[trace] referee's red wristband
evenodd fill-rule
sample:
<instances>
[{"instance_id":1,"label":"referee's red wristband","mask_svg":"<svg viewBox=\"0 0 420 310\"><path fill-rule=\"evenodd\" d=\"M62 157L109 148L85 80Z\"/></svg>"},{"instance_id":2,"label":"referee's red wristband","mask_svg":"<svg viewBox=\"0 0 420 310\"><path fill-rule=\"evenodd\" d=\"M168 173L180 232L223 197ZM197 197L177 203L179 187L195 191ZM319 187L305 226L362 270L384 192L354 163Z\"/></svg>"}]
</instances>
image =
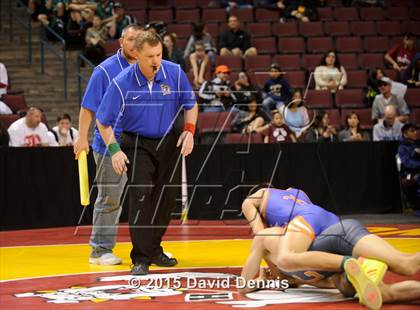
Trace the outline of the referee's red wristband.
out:
<instances>
[{"instance_id":1,"label":"referee's red wristband","mask_svg":"<svg viewBox=\"0 0 420 310\"><path fill-rule=\"evenodd\" d=\"M188 131L192 133L193 136L195 134L196 126L194 124L190 123L185 123L184 126L184 131Z\"/></svg>"}]
</instances>

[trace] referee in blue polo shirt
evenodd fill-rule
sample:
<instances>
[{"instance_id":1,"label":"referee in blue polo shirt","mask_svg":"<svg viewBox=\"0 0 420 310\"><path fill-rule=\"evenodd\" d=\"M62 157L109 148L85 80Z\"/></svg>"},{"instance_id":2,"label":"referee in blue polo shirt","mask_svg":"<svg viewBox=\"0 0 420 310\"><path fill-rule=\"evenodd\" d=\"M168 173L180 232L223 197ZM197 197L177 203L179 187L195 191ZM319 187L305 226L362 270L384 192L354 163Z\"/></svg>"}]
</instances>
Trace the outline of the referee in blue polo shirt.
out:
<instances>
[{"instance_id":1,"label":"referee in blue polo shirt","mask_svg":"<svg viewBox=\"0 0 420 310\"><path fill-rule=\"evenodd\" d=\"M120 199L127 179L126 174L122 176L114 172L109 154L97 128L95 128L93 144L92 147L97 168L96 175L96 181L98 185L98 195L94 205L93 220L93 226L90 240L91 252L89 260L90 264L109 265L121 264L121 259L112 253L115 246L117 234L117 226L121 212ZM77 158L82 150L89 151L88 136L89 128L96 113L107 88L111 84L112 79L131 64L136 62L134 44L136 35L143 29L136 25L129 25L124 28L120 39L119 39L121 47L116 54L110 57L96 67L93 72L86 89L82 103L79 118L79 137L74 144L74 152ZM120 136L122 130L116 130L116 137Z\"/></svg>"},{"instance_id":2,"label":"referee in blue polo shirt","mask_svg":"<svg viewBox=\"0 0 420 310\"><path fill-rule=\"evenodd\" d=\"M127 68L114 79L105 94L97 113L97 125L110 153L113 167L118 174L128 173L129 216L130 232L132 243L131 259L133 264L131 271L134 275L148 274L150 264L167 267L176 265L178 261L165 255L161 246L161 241L170 220L171 213L174 209L181 182L181 155L187 156L191 153L194 143L193 138L198 112L195 96L186 75L178 65L162 59L162 42L159 35L149 32L141 32L136 38L135 45L138 63ZM178 138L172 129L176 116L184 109L184 130ZM116 126L122 128L121 147L116 141L113 130Z\"/></svg>"}]
</instances>

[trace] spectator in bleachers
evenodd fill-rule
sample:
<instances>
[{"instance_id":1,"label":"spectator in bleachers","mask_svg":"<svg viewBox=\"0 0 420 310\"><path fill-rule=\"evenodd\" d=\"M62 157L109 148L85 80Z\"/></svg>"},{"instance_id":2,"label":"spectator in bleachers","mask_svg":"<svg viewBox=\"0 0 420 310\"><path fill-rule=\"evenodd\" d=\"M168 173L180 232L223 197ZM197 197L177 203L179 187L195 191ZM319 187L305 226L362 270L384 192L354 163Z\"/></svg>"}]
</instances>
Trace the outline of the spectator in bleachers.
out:
<instances>
[{"instance_id":1,"label":"spectator in bleachers","mask_svg":"<svg viewBox=\"0 0 420 310\"><path fill-rule=\"evenodd\" d=\"M0 122L0 147L3 146L8 146L9 144L9 135L7 130L4 126L2 122Z\"/></svg>"},{"instance_id":2,"label":"spectator in bleachers","mask_svg":"<svg viewBox=\"0 0 420 310\"><path fill-rule=\"evenodd\" d=\"M398 155L401 161L401 173L406 180L411 180L409 188L406 188L407 195L408 201L414 206L418 207L415 209L420 209L420 140L418 140L416 126L412 124L408 123L402 127L402 140L399 146L398 151Z\"/></svg>"},{"instance_id":3,"label":"spectator in bleachers","mask_svg":"<svg viewBox=\"0 0 420 310\"><path fill-rule=\"evenodd\" d=\"M48 130L46 125L41 122L42 115L42 111L40 109L33 107L29 108L25 117L19 119L10 125L8 132L10 139L9 145L15 147L27 147L48 146Z\"/></svg>"},{"instance_id":4,"label":"spectator in bleachers","mask_svg":"<svg viewBox=\"0 0 420 310\"><path fill-rule=\"evenodd\" d=\"M335 128L330 124L329 117L328 113L324 111L318 111L315 117L315 119L311 127L303 134L303 138L304 142L333 142L337 140Z\"/></svg>"},{"instance_id":5,"label":"spectator in bleachers","mask_svg":"<svg viewBox=\"0 0 420 310\"><path fill-rule=\"evenodd\" d=\"M169 60L180 65L183 70L185 71L185 61L184 59L182 50L176 46L176 38L175 34L171 33L166 33L163 38L163 42L166 47L168 54Z\"/></svg>"},{"instance_id":6,"label":"spectator in bleachers","mask_svg":"<svg viewBox=\"0 0 420 310\"><path fill-rule=\"evenodd\" d=\"M0 62L0 98L5 94L7 93L8 81L8 77L7 70L4 64Z\"/></svg>"},{"instance_id":7,"label":"spectator in bleachers","mask_svg":"<svg viewBox=\"0 0 420 310\"><path fill-rule=\"evenodd\" d=\"M253 56L257 55L257 50L255 47L251 47L250 35L248 33L241 29L241 25L239 19L235 16L231 15L228 19L228 24L229 30L221 35L219 44L221 56L230 56L230 55L247 57L248 56Z\"/></svg>"},{"instance_id":8,"label":"spectator in bleachers","mask_svg":"<svg viewBox=\"0 0 420 310\"><path fill-rule=\"evenodd\" d=\"M265 97L263 101L263 108L269 115L269 111L275 109L279 109L286 103L290 100L292 94L292 90L287 80L284 78L280 68L276 63L272 63L270 67L270 79L267 80L264 85L264 93Z\"/></svg>"},{"instance_id":9,"label":"spectator in bleachers","mask_svg":"<svg viewBox=\"0 0 420 310\"><path fill-rule=\"evenodd\" d=\"M238 79L234 82L235 92L236 97L239 109L243 109L244 105L252 99L250 98L256 98L257 102L262 102L262 97L261 92L257 86L253 85L247 72L243 71L238 74Z\"/></svg>"},{"instance_id":10,"label":"spectator in bleachers","mask_svg":"<svg viewBox=\"0 0 420 310\"><path fill-rule=\"evenodd\" d=\"M210 2L208 5L209 8L224 8L228 12L235 8L252 8L253 6L253 1L251 0L215 0Z\"/></svg>"},{"instance_id":11,"label":"spectator in bleachers","mask_svg":"<svg viewBox=\"0 0 420 310\"><path fill-rule=\"evenodd\" d=\"M351 112L347 114L345 121L345 129L341 130L338 134L338 140L343 142L358 141L369 141L370 139L369 135L365 132L360 129L360 120L359 115L355 112Z\"/></svg>"},{"instance_id":12,"label":"spectator in bleachers","mask_svg":"<svg viewBox=\"0 0 420 310\"><path fill-rule=\"evenodd\" d=\"M87 5L80 5L84 8L80 11L76 10L71 10L66 27L66 42L69 46L80 49L84 46L86 33L87 29L92 26L93 22L93 17L95 14L95 9Z\"/></svg>"},{"instance_id":13,"label":"spectator in bleachers","mask_svg":"<svg viewBox=\"0 0 420 310\"><path fill-rule=\"evenodd\" d=\"M203 43L199 41L196 41L194 49L195 51L189 55L189 59L192 69L194 78L193 83L196 88L200 87L204 82L209 73L209 63L210 61L208 56L205 51L205 47Z\"/></svg>"},{"instance_id":14,"label":"spectator in bleachers","mask_svg":"<svg viewBox=\"0 0 420 310\"><path fill-rule=\"evenodd\" d=\"M416 52L415 46L415 42L416 38L414 34L410 33L405 33L404 37L402 42L398 43L390 49L389 49L385 55L385 58L388 63L390 63L395 70L402 71L406 69L410 64L413 59Z\"/></svg>"},{"instance_id":15,"label":"spectator in bleachers","mask_svg":"<svg viewBox=\"0 0 420 310\"><path fill-rule=\"evenodd\" d=\"M125 9L123 4L118 2L115 2L114 7L114 13L113 18L110 23L109 36L112 38L117 39L121 37L122 31L128 25L137 23L136 19L132 16L128 14L125 14Z\"/></svg>"},{"instance_id":16,"label":"spectator in bleachers","mask_svg":"<svg viewBox=\"0 0 420 310\"><path fill-rule=\"evenodd\" d=\"M45 26L49 26L50 27L58 34L63 38L65 38L66 34L66 26L68 22L69 16L69 14L64 4L63 3L59 3L53 13L49 16L47 20L41 20L41 21ZM56 41L57 41L57 38L51 35L50 32L47 32L47 36L49 40Z\"/></svg>"},{"instance_id":17,"label":"spectator in bleachers","mask_svg":"<svg viewBox=\"0 0 420 310\"><path fill-rule=\"evenodd\" d=\"M317 0L291 0L286 3L286 7L284 11L284 18L291 18L296 19L303 22L315 21L319 19L319 16L317 8Z\"/></svg>"},{"instance_id":18,"label":"spectator in bleachers","mask_svg":"<svg viewBox=\"0 0 420 310\"><path fill-rule=\"evenodd\" d=\"M384 110L384 118L378 121L373 128L373 141L383 141L400 140L401 136L401 131L403 124L398 120L396 107L392 105L387 105Z\"/></svg>"},{"instance_id":19,"label":"spectator in bleachers","mask_svg":"<svg viewBox=\"0 0 420 310\"><path fill-rule=\"evenodd\" d=\"M96 7L96 14L100 16L104 24L111 22L114 18L115 13L114 10L115 5L115 1L111 0L99 0Z\"/></svg>"},{"instance_id":20,"label":"spectator in bleachers","mask_svg":"<svg viewBox=\"0 0 420 310\"><path fill-rule=\"evenodd\" d=\"M404 123L408 121L410 113L410 111L404 99L396 96L391 93L391 87L392 80L387 77L382 77L378 84L381 94L377 95L374 100L372 108L372 120L379 120L384 118L385 110L386 106L393 106L397 109L399 116L398 118L400 122Z\"/></svg>"},{"instance_id":21,"label":"spectator in bleachers","mask_svg":"<svg viewBox=\"0 0 420 310\"><path fill-rule=\"evenodd\" d=\"M232 120L231 125L232 132L243 133L247 133L249 134L255 132L260 132L265 129L264 125L265 121L259 109L257 102L257 96L252 96L247 104L247 111L240 111L236 114Z\"/></svg>"},{"instance_id":22,"label":"spectator in bleachers","mask_svg":"<svg viewBox=\"0 0 420 310\"><path fill-rule=\"evenodd\" d=\"M414 58L413 60L407 68L404 73L403 80L406 85L411 88L420 87L420 53L417 53Z\"/></svg>"},{"instance_id":23,"label":"spectator in bleachers","mask_svg":"<svg viewBox=\"0 0 420 310\"><path fill-rule=\"evenodd\" d=\"M157 21L145 25L144 28L144 30L159 34L162 39L166 34L167 32L166 24L162 21ZM170 60L168 50L165 44L162 44L162 59L166 60Z\"/></svg>"},{"instance_id":24,"label":"spectator in bleachers","mask_svg":"<svg viewBox=\"0 0 420 310\"><path fill-rule=\"evenodd\" d=\"M57 120L57 126L53 127L51 130L54 136L55 141L57 142L59 146L72 146L75 140L76 139L77 139L79 135L78 130L72 127L71 124L71 118L69 114L65 113L63 115L58 117Z\"/></svg>"},{"instance_id":25,"label":"spectator in bleachers","mask_svg":"<svg viewBox=\"0 0 420 310\"><path fill-rule=\"evenodd\" d=\"M316 67L314 74L315 84L316 84L315 88L318 90L328 90L334 93L339 89L343 89L347 82L347 76L346 71L342 65L341 67L338 57L334 51L328 51L322 58L320 65Z\"/></svg>"},{"instance_id":26,"label":"spectator in bleachers","mask_svg":"<svg viewBox=\"0 0 420 310\"><path fill-rule=\"evenodd\" d=\"M282 106L279 110L289 128L293 131L297 138L299 138L305 129L305 127L309 125L309 119L308 112L306 108L303 104L302 96L302 92L300 89L296 89L293 93L291 102Z\"/></svg>"},{"instance_id":27,"label":"spectator in bleachers","mask_svg":"<svg viewBox=\"0 0 420 310\"><path fill-rule=\"evenodd\" d=\"M29 0L28 3L28 7L32 13L32 17L34 21L35 20L40 21L43 25L48 24L48 20L51 15L53 14L54 6L59 5L64 5L68 2L64 0L59 1L47 0Z\"/></svg>"},{"instance_id":28,"label":"spectator in bleachers","mask_svg":"<svg viewBox=\"0 0 420 310\"><path fill-rule=\"evenodd\" d=\"M189 57L195 50L195 43L199 41L203 43L205 51L209 58L213 68L216 64L216 59L217 49L214 40L210 34L206 31L206 27L204 23L197 23L193 25L193 34L189 38L187 45L184 52L184 58Z\"/></svg>"},{"instance_id":29,"label":"spectator in bleachers","mask_svg":"<svg viewBox=\"0 0 420 310\"><path fill-rule=\"evenodd\" d=\"M202 102L203 110L205 112L219 112L232 109L234 104L236 101L236 97L232 89L229 79L230 70L228 66L224 65L220 65L216 67L215 72L216 76L213 80L204 82L201 87L199 91L199 96Z\"/></svg>"},{"instance_id":30,"label":"spectator in bleachers","mask_svg":"<svg viewBox=\"0 0 420 310\"><path fill-rule=\"evenodd\" d=\"M260 3L260 7L273 10L283 10L286 8L286 4L289 2L286 0L261 0Z\"/></svg>"},{"instance_id":31,"label":"spectator in bleachers","mask_svg":"<svg viewBox=\"0 0 420 310\"><path fill-rule=\"evenodd\" d=\"M4 102L0 100L0 115L8 115L13 114L13 112L5 102L4 104Z\"/></svg>"},{"instance_id":32,"label":"spectator in bleachers","mask_svg":"<svg viewBox=\"0 0 420 310\"><path fill-rule=\"evenodd\" d=\"M289 142L296 143L297 141L296 137L293 131L285 124L283 116L277 109L272 112L272 121L270 125L263 132L264 139L264 143L274 143Z\"/></svg>"},{"instance_id":33,"label":"spectator in bleachers","mask_svg":"<svg viewBox=\"0 0 420 310\"><path fill-rule=\"evenodd\" d=\"M93 26L87 29L85 39L85 49L84 53L87 59L89 59L93 64L97 65L106 59L106 55L105 46L108 39L108 30L107 26L102 26L101 18L97 15L95 15L93 21Z\"/></svg>"},{"instance_id":34,"label":"spectator in bleachers","mask_svg":"<svg viewBox=\"0 0 420 310\"><path fill-rule=\"evenodd\" d=\"M372 103L374 99L380 92L379 86L379 84L382 78L386 77L382 68L371 68L369 72L368 85L368 92L367 96ZM400 98L404 98L405 95L407 90L407 86L401 83L394 81L390 79L391 81L391 93L396 96Z\"/></svg>"}]
</instances>

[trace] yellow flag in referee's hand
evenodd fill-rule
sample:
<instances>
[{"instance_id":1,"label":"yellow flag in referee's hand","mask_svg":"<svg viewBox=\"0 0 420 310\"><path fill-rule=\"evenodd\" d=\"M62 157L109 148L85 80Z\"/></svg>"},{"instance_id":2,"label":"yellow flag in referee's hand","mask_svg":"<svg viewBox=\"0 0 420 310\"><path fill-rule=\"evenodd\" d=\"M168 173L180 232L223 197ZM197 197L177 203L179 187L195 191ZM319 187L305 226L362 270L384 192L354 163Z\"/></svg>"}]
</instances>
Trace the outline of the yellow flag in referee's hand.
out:
<instances>
[{"instance_id":1,"label":"yellow flag in referee's hand","mask_svg":"<svg viewBox=\"0 0 420 310\"><path fill-rule=\"evenodd\" d=\"M86 206L90 205L89 185L88 172L87 159L87 155L85 151L82 151L79 156L78 159L79 180L80 188L80 195L81 205Z\"/></svg>"}]
</instances>

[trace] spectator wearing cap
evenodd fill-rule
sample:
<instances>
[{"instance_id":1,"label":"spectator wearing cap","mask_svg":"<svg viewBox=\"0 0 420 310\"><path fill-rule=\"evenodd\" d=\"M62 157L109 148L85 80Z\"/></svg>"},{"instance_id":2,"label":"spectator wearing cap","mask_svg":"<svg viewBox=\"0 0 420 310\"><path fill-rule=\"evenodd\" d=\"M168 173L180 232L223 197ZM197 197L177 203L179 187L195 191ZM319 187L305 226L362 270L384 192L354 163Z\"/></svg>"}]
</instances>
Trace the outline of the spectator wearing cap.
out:
<instances>
[{"instance_id":1,"label":"spectator wearing cap","mask_svg":"<svg viewBox=\"0 0 420 310\"><path fill-rule=\"evenodd\" d=\"M347 82L347 76L346 71L342 65L341 67L338 57L334 51L329 51L323 56L319 65L315 69L314 73L315 85L315 89L320 90L328 90L333 93L340 89L343 89Z\"/></svg>"},{"instance_id":2,"label":"spectator wearing cap","mask_svg":"<svg viewBox=\"0 0 420 310\"><path fill-rule=\"evenodd\" d=\"M420 207L420 140L418 139L416 126L410 123L406 123L401 129L402 133L402 140L399 146L398 151L398 155L401 161L401 172L403 176L407 179L414 181L414 186L410 186L408 194L409 201L415 206Z\"/></svg>"},{"instance_id":3,"label":"spectator wearing cap","mask_svg":"<svg viewBox=\"0 0 420 310\"><path fill-rule=\"evenodd\" d=\"M373 128L373 141L385 141L400 140L401 136L401 131L403 124L398 120L396 107L393 105L389 105L384 108L384 115L383 119L380 119L377 124Z\"/></svg>"},{"instance_id":4,"label":"spectator wearing cap","mask_svg":"<svg viewBox=\"0 0 420 310\"><path fill-rule=\"evenodd\" d=\"M257 103L257 96L253 95L254 96L249 97L249 101L247 104L247 111L240 111L236 114L231 123L231 128L233 132L242 133L247 133L249 134L255 132L260 132L265 129L264 125L265 121Z\"/></svg>"},{"instance_id":5,"label":"spectator wearing cap","mask_svg":"<svg viewBox=\"0 0 420 310\"><path fill-rule=\"evenodd\" d=\"M403 98L395 96L391 92L391 88L392 80L387 77L382 77L378 84L381 94L377 95L374 100L372 107L372 120L379 120L384 118L384 111L387 106L394 106L399 116L398 118L400 122L404 123L408 121L410 112L406 102Z\"/></svg>"},{"instance_id":6,"label":"spectator wearing cap","mask_svg":"<svg viewBox=\"0 0 420 310\"><path fill-rule=\"evenodd\" d=\"M385 55L385 58L388 63L390 63L395 70L402 71L408 67L413 59L416 52L415 46L415 42L416 38L413 33L406 33L403 38L402 42L398 43L390 49L389 49Z\"/></svg>"},{"instance_id":7,"label":"spectator wearing cap","mask_svg":"<svg viewBox=\"0 0 420 310\"><path fill-rule=\"evenodd\" d=\"M204 112L218 112L232 109L233 105L236 101L236 97L232 89L229 79L230 70L228 66L224 65L220 65L216 67L215 72L216 76L213 80L204 82L199 91L199 96L201 99Z\"/></svg>"},{"instance_id":8,"label":"spectator wearing cap","mask_svg":"<svg viewBox=\"0 0 420 310\"><path fill-rule=\"evenodd\" d=\"M185 60L183 56L183 51L179 48L176 45L176 35L173 33L166 33L163 38L163 44L166 46L168 53L169 60L180 65L183 70L185 71Z\"/></svg>"},{"instance_id":9,"label":"spectator wearing cap","mask_svg":"<svg viewBox=\"0 0 420 310\"><path fill-rule=\"evenodd\" d=\"M265 97L262 104L264 109L267 114L270 114L269 111L277 108L278 109L290 100L292 93L291 87L286 79L284 78L280 68L277 64L273 63L270 67L270 79L265 82L264 87L264 93Z\"/></svg>"},{"instance_id":10,"label":"spectator wearing cap","mask_svg":"<svg viewBox=\"0 0 420 310\"><path fill-rule=\"evenodd\" d=\"M251 43L249 34L240 28L241 25L239 19L235 16L231 15L228 19L228 24L229 30L221 35L219 44L221 56L230 56L230 55L247 57L248 56L253 56L257 55L257 50L255 47L251 47Z\"/></svg>"},{"instance_id":11,"label":"spectator wearing cap","mask_svg":"<svg viewBox=\"0 0 420 310\"><path fill-rule=\"evenodd\" d=\"M123 29L127 26L133 24L137 23L136 19L132 16L127 14L125 14L125 9L123 4L119 2L115 2L114 5L114 14L110 24L109 34L111 38L118 39L121 37Z\"/></svg>"},{"instance_id":12,"label":"spectator wearing cap","mask_svg":"<svg viewBox=\"0 0 420 310\"><path fill-rule=\"evenodd\" d=\"M382 68L371 68L369 71L368 86L369 90L367 95L369 99L372 103L374 99L380 92L379 87L379 84L382 78L386 77ZM396 96L400 98L404 98L405 95L407 90L407 85L394 81L390 79L391 81L391 93Z\"/></svg>"}]
</instances>

